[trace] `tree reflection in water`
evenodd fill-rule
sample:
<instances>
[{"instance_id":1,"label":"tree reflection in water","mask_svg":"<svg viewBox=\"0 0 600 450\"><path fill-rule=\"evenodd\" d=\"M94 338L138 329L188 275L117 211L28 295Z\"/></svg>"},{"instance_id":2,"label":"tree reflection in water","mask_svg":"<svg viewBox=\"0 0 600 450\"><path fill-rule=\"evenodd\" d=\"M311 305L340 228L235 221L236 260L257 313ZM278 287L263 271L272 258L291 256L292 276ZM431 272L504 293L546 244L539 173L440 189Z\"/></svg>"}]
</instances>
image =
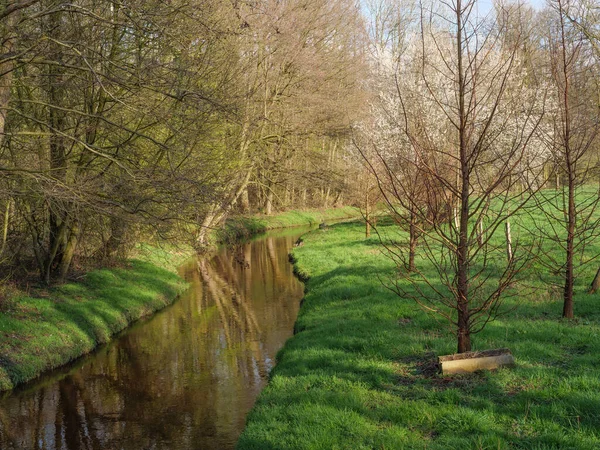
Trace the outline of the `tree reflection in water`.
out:
<instances>
[{"instance_id":1,"label":"tree reflection in water","mask_svg":"<svg viewBox=\"0 0 600 450\"><path fill-rule=\"evenodd\" d=\"M48 376L0 400L0 449L152 449L233 448L244 425L246 415L266 381L278 351L292 332L303 290L302 286L294 277L286 255L301 232L289 237L269 237L222 251L210 260L195 261L182 268L182 274L193 286L174 305L145 322L137 325L112 343L68 369Z\"/></svg>"}]
</instances>

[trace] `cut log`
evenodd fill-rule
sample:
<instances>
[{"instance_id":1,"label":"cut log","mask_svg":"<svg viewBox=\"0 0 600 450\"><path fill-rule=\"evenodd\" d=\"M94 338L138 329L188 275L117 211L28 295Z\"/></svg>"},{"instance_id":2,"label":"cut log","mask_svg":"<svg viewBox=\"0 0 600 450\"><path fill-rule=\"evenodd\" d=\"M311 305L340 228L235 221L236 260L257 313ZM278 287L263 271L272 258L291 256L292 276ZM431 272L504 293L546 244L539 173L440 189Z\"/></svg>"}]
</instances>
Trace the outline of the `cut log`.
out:
<instances>
[{"instance_id":1,"label":"cut log","mask_svg":"<svg viewBox=\"0 0 600 450\"><path fill-rule=\"evenodd\" d=\"M509 349L499 349L480 352L470 352L452 355L442 356L439 359L443 374L471 373L480 370L493 370L502 367L513 367L515 363L513 356Z\"/></svg>"}]
</instances>

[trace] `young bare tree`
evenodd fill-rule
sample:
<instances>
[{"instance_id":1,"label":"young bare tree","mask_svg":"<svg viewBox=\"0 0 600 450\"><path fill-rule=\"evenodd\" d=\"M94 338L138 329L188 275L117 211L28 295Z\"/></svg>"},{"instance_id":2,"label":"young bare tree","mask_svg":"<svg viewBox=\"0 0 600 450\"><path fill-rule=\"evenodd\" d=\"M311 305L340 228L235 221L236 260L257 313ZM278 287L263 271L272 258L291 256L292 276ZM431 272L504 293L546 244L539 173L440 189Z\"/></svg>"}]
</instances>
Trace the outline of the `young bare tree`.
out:
<instances>
[{"instance_id":1,"label":"young bare tree","mask_svg":"<svg viewBox=\"0 0 600 450\"><path fill-rule=\"evenodd\" d=\"M502 301L526 260L513 241L512 256L506 260L504 243L499 237L506 221L520 209L540 185L536 176L528 176L525 194L515 188L524 181L517 174L529 157L529 173L535 174L536 149L531 143L543 113L543 98L536 86L525 82L526 65L520 64L519 50L528 29L512 30L511 40L506 38L510 15L518 14L523 5L519 3L498 7L496 21L478 18L475 0L455 0L450 2L423 2L420 7L419 32L410 39L407 53L396 62L393 80L395 94L383 108L386 125L398 131L404 143L394 149L372 143L371 150L376 156L367 160L376 175L385 200L405 229L416 228L419 236L418 254L423 262L410 264L415 252L402 243L384 236L382 240L398 267L399 278L390 287L400 296L413 298L425 309L446 319L457 338L457 352L471 351L471 335L480 331L499 313Z\"/></svg>"},{"instance_id":2,"label":"young bare tree","mask_svg":"<svg viewBox=\"0 0 600 450\"><path fill-rule=\"evenodd\" d=\"M587 259L583 256L588 243L600 235L600 221L595 217L600 200L596 190L590 183L598 179L599 156L596 150L600 128L600 117L597 111L598 105L597 65L592 54L592 48L584 33L569 18L582 17L581 3L569 0L552 0L546 13L548 71L552 89L553 107L548 116L551 128L545 138L553 156L557 180L564 182L561 189L558 182L556 191L546 192L538 197L540 208L546 219L545 223L536 225L537 233L552 243L541 260L551 272L564 274L563 283L563 317L570 318L574 316L573 298L575 278L575 266L581 267L595 259Z\"/></svg>"}]
</instances>

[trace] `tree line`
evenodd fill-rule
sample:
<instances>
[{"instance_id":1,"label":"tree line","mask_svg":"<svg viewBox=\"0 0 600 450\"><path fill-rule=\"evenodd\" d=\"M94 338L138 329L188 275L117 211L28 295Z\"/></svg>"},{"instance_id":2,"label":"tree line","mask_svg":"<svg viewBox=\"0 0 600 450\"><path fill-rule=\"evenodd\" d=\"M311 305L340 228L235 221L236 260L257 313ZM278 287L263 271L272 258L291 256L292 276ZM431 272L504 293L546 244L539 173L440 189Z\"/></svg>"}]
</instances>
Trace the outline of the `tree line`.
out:
<instances>
[{"instance_id":1,"label":"tree line","mask_svg":"<svg viewBox=\"0 0 600 450\"><path fill-rule=\"evenodd\" d=\"M360 8L350 0L227 1L213 0L75 0L9 0L0 4L0 207L2 219L1 266L3 276L18 277L35 269L45 284L66 279L75 262L106 261L124 254L139 238L185 239L200 248L207 244L207 233L219 226L230 212L266 212L289 207L330 206L350 201L351 166L345 150L349 129L361 109L365 63L363 23Z\"/></svg>"},{"instance_id":2,"label":"tree line","mask_svg":"<svg viewBox=\"0 0 600 450\"><path fill-rule=\"evenodd\" d=\"M75 267L123 256L139 239L184 239L201 249L230 213L271 213L285 208L355 204L364 209L368 231L377 203L383 202L408 240L383 240L400 276L390 287L446 319L458 339L459 352L471 349L471 337L492 319L526 267L536 264L561 284L565 317L574 317L574 281L582 265L595 263L597 256L585 252L599 235L600 134L600 9L594 0L550 0L538 11L522 0L497 0L490 12L479 12L479 1L352 0L118 0L13 0L0 4L0 273L13 279L35 271L45 285L64 280ZM536 213L545 217L531 221L526 239L512 239L511 220ZM426 260L435 270L424 272L418 261Z\"/></svg>"}]
</instances>

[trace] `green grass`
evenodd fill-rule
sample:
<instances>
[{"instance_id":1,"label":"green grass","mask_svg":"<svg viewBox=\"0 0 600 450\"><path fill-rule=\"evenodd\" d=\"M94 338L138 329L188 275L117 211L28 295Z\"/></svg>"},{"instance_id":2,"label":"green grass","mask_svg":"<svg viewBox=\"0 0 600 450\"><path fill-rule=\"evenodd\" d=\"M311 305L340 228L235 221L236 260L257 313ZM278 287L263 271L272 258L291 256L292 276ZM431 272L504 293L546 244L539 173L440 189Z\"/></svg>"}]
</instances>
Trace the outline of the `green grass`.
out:
<instances>
[{"instance_id":1,"label":"green grass","mask_svg":"<svg viewBox=\"0 0 600 450\"><path fill-rule=\"evenodd\" d=\"M35 297L22 296L13 299L0 315L0 390L7 390L37 377L45 371L61 366L81 356L90 352L135 321L168 305L185 289L186 285L173 270L183 260L183 253L156 249L144 245L139 252L141 259L129 260L124 267L91 271L80 282L67 284L41 292Z\"/></svg>"},{"instance_id":2,"label":"green grass","mask_svg":"<svg viewBox=\"0 0 600 450\"><path fill-rule=\"evenodd\" d=\"M185 246L166 245L158 247L140 243L134 251L135 259L129 261L125 267L92 271L85 276L81 282L68 284L40 292L34 298L18 294L0 304L0 391L7 390L37 377L48 370L59 367L93 350L127 327L133 322L170 304L186 286L174 271L193 253L192 249ZM306 225L360 215L355 208L346 207L326 210L293 211L272 216L239 217L228 220L226 227L215 237L222 243L230 243L243 237L249 237L271 229Z\"/></svg>"},{"instance_id":3,"label":"green grass","mask_svg":"<svg viewBox=\"0 0 600 450\"><path fill-rule=\"evenodd\" d=\"M579 274L575 302L576 320L561 320L562 303L561 294L547 287L533 271L528 275L535 288L530 297L510 299L507 305L518 309L489 324L481 333L474 336L474 350L504 347L511 348L517 363L517 368L450 377L434 374L429 369L436 356L455 353L455 339L432 317L422 311L413 301L400 298L384 288L378 278L394 272L393 264L381 253L378 238L365 239L363 225L342 223L326 231L316 231L305 237L305 244L293 251L296 271L307 280L306 294L296 325L297 334L282 349L269 383L249 416L247 426L238 443L238 449L498 449L600 449L600 318L599 296L584 294L595 268L589 267ZM523 217L515 233L525 236L528 222L542 217Z\"/></svg>"},{"instance_id":4,"label":"green grass","mask_svg":"<svg viewBox=\"0 0 600 450\"><path fill-rule=\"evenodd\" d=\"M93 350L137 320L169 305L186 286L174 271L193 253L192 249L185 246L166 245L158 247L140 243L134 251L135 259L128 261L126 267L93 271L87 274L81 282L68 284L40 292L32 298L18 293L0 304L0 391L7 390L37 377L48 370L59 367ZM272 216L237 217L228 221L226 227L213 238L221 243L230 243L243 237L249 237L271 229L305 225L360 215L355 208L346 207L326 210L293 211Z\"/></svg>"},{"instance_id":5,"label":"green grass","mask_svg":"<svg viewBox=\"0 0 600 450\"><path fill-rule=\"evenodd\" d=\"M304 210L294 210L270 216L259 215L249 216L237 216L229 218L222 229L216 231L211 239L219 244L228 244L263 233L269 230L284 228L303 226L309 226L323 222L332 221L348 218L356 218L360 216L359 209L352 207L337 208L320 210L316 209Z\"/></svg>"}]
</instances>

